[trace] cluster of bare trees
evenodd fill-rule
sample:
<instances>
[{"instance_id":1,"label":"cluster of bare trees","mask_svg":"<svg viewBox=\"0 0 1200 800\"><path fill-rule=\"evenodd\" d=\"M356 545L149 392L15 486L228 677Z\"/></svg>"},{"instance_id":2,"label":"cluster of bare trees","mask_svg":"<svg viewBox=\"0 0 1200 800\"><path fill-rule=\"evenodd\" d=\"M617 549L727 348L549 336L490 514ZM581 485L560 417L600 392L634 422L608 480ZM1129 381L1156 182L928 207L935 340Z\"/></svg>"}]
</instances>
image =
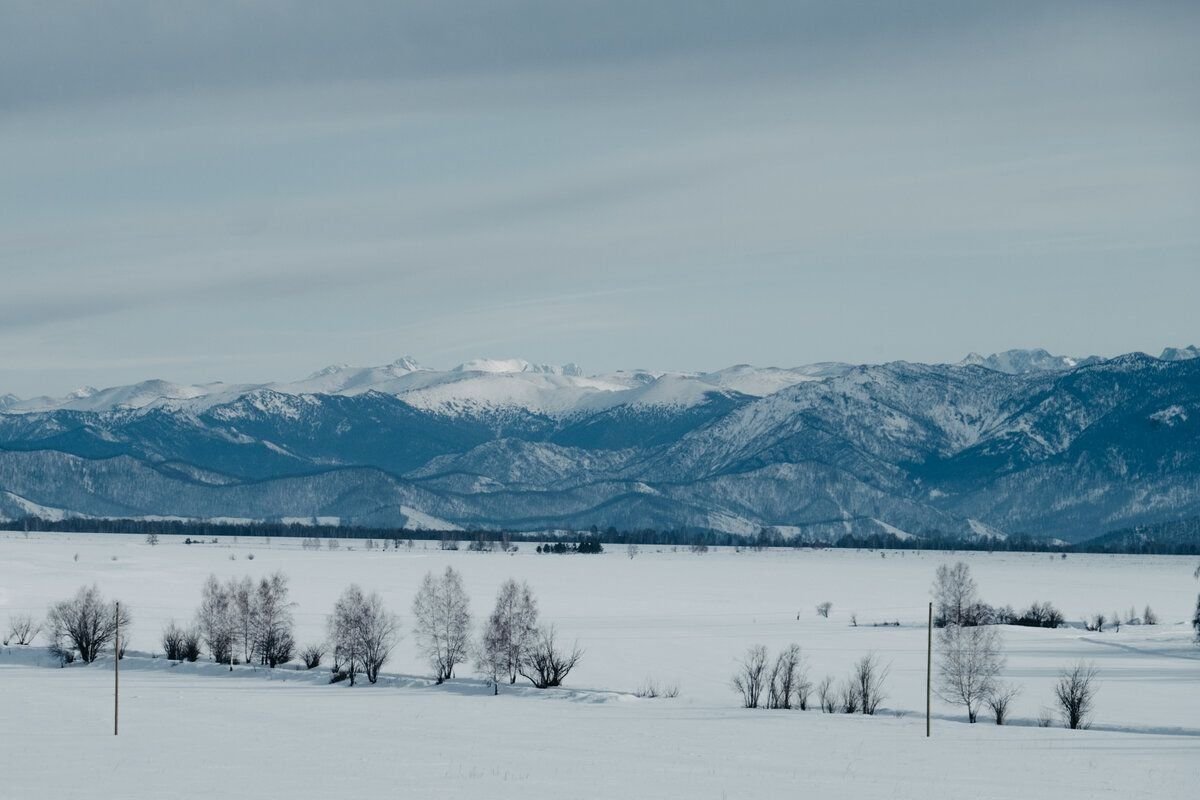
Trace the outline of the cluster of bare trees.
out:
<instances>
[{"instance_id":1,"label":"cluster of bare trees","mask_svg":"<svg viewBox=\"0 0 1200 800\"><path fill-rule=\"evenodd\" d=\"M196 614L195 631L207 647L214 662L235 664L239 650L244 663L256 662L273 668L291 659L295 650L293 604L288 599L288 579L281 571L255 582L249 577L231 578L223 584L212 574L203 585L201 605Z\"/></svg>"},{"instance_id":2,"label":"cluster of bare trees","mask_svg":"<svg viewBox=\"0 0 1200 800\"><path fill-rule=\"evenodd\" d=\"M1061 614L1050 604L1035 604L1019 619L1006 619L1014 615L1001 613L996 620L977 613L980 606L975 595L976 587L966 565L960 562L952 567L944 565L938 569L933 591L937 619L941 625L938 637L938 693L945 701L966 707L969 722L975 723L981 710L988 708L997 724L1004 724L1019 688L1000 682L999 676L1005 665L1002 636L997 628L991 626L997 622L1053 627L1062 624ZM1074 729L1087 727L1093 710L1097 686L1095 668L1082 662L1060 673L1054 692L1056 705L1065 726ZM1139 619L1131 608L1126 624L1156 624L1157 618L1148 605ZM1097 615L1087 627L1100 632L1109 620L1103 615ZM1116 625L1120 625L1120 614L1115 614Z\"/></svg>"},{"instance_id":3,"label":"cluster of bare trees","mask_svg":"<svg viewBox=\"0 0 1200 800\"><path fill-rule=\"evenodd\" d=\"M509 683L514 684L533 646L537 632L538 607L530 587L525 582L519 585L511 578L502 585L497 595L495 606L485 625L476 653L476 664L478 671L492 680L494 693L498 693L499 681L506 676Z\"/></svg>"},{"instance_id":4,"label":"cluster of bare trees","mask_svg":"<svg viewBox=\"0 0 1200 800\"><path fill-rule=\"evenodd\" d=\"M875 714L885 696L883 686L891 667L883 664L874 653L865 656L856 663L851 673L839 687L832 676L826 676L815 688L809 678L809 668L797 644L787 646L772 662L766 647L759 645L748 648L731 681L732 687L740 696L744 708L794 709L807 710L814 692L819 708L828 713L837 712Z\"/></svg>"},{"instance_id":5,"label":"cluster of bare trees","mask_svg":"<svg viewBox=\"0 0 1200 800\"><path fill-rule=\"evenodd\" d=\"M537 601L528 585L511 579L500 586L493 611L487 620L475 649L477 670L491 680L494 693L498 693L500 680L506 677L512 685L520 675L537 688L559 687L582 658L583 652L576 643L569 648L559 644L555 626L539 625Z\"/></svg>"},{"instance_id":6,"label":"cluster of bare trees","mask_svg":"<svg viewBox=\"0 0 1200 800\"><path fill-rule=\"evenodd\" d=\"M938 566L932 591L934 603L934 624L940 628L951 626L967 627L983 625L1008 624L1032 627L1057 628L1065 623L1064 615L1050 603L1035 602L1025 611L1017 611L1010 606L993 607L979 599L977 585L970 573L968 565L963 562L958 562L953 565Z\"/></svg>"},{"instance_id":7,"label":"cluster of bare trees","mask_svg":"<svg viewBox=\"0 0 1200 800\"><path fill-rule=\"evenodd\" d=\"M173 620L163 632L162 641L165 657L169 660L194 662L198 660L202 652L201 639L198 627L181 628Z\"/></svg>"},{"instance_id":8,"label":"cluster of bare trees","mask_svg":"<svg viewBox=\"0 0 1200 800\"><path fill-rule=\"evenodd\" d=\"M119 606L119 619L116 601L105 601L97 586L81 586L74 598L58 602L50 607L46 620L46 626L50 641L50 652L66 663L74 661L76 654L84 663L92 663L106 647L113 644L119 625L126 628L133 620L128 607L123 605ZM124 641L118 655L123 657Z\"/></svg>"},{"instance_id":9,"label":"cluster of bare trees","mask_svg":"<svg viewBox=\"0 0 1200 800\"><path fill-rule=\"evenodd\" d=\"M376 593L365 594L357 584L352 584L340 596L327 622L328 640L332 653L334 681L348 678L351 686L355 685L357 675L362 672L373 685L378 679L379 674L399 638L399 622L395 615L385 608L381 597ZM312 669L319 665L323 652L320 646L305 648L304 654L305 665Z\"/></svg>"},{"instance_id":10,"label":"cluster of bare trees","mask_svg":"<svg viewBox=\"0 0 1200 800\"><path fill-rule=\"evenodd\" d=\"M1118 633L1122 625L1136 626L1141 625L1157 625L1158 617L1148 604L1139 617L1135 607L1130 608L1127 613L1123 615L1119 612L1115 612L1110 616L1099 614L1094 615L1090 621L1084 620L1085 629L1095 632L1103 632L1106 624Z\"/></svg>"},{"instance_id":11,"label":"cluster of bare trees","mask_svg":"<svg viewBox=\"0 0 1200 800\"><path fill-rule=\"evenodd\" d=\"M1005 664L1000 631L993 627L952 625L939 630L938 695L948 702L965 706L969 723L976 723L981 707L991 708L997 724L1003 724L1018 690L1000 682L999 675Z\"/></svg>"},{"instance_id":12,"label":"cluster of bare trees","mask_svg":"<svg viewBox=\"0 0 1200 800\"><path fill-rule=\"evenodd\" d=\"M21 646L31 645L43 628L41 623L28 614L10 615L8 631L3 640L3 645L15 644Z\"/></svg>"},{"instance_id":13,"label":"cluster of bare trees","mask_svg":"<svg viewBox=\"0 0 1200 800\"><path fill-rule=\"evenodd\" d=\"M875 714L885 696L883 686L890 672L890 665L883 664L875 654L871 653L857 661L849 675L839 685L833 676L825 676L815 689L818 706L824 713Z\"/></svg>"}]
</instances>

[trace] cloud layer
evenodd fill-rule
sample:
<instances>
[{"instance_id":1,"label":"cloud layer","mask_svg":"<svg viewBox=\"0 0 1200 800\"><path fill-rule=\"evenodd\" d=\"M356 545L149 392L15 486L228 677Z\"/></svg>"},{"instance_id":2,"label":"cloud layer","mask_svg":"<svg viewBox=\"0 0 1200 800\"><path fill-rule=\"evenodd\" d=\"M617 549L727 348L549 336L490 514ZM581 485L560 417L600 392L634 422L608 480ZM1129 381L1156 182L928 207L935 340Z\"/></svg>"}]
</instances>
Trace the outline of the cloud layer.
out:
<instances>
[{"instance_id":1,"label":"cloud layer","mask_svg":"<svg viewBox=\"0 0 1200 800\"><path fill-rule=\"evenodd\" d=\"M521 355L537 361L576 361L595 371L621 366L713 368L741 360L789 365L814 360L950 359L969 351L1041 344L1062 352L1111 353L1200 340L1191 301L1200 291L1200 107L1199 11L1189 3L1105 4L702 2L493 2L446 3L228 3L6 4L0 49L0 390L28 394L159 376L181 380L289 378L327 362L378 363L409 351L436 365L480 355Z\"/></svg>"}]
</instances>

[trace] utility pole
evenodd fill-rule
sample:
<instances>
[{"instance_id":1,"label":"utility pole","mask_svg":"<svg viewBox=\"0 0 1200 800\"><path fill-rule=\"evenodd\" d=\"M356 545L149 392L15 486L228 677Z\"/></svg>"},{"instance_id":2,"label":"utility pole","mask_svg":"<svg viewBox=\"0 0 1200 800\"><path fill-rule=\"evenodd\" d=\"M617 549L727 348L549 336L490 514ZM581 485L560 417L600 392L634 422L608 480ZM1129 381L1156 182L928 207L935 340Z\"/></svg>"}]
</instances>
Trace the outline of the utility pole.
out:
<instances>
[{"instance_id":1,"label":"utility pole","mask_svg":"<svg viewBox=\"0 0 1200 800\"><path fill-rule=\"evenodd\" d=\"M119 724L119 672L120 650L120 617L119 600L115 604L115 626L114 649L114 736L118 736Z\"/></svg>"},{"instance_id":2,"label":"utility pole","mask_svg":"<svg viewBox=\"0 0 1200 800\"><path fill-rule=\"evenodd\" d=\"M931 734L931 681L932 659L932 602L930 602L928 608L927 649L927 669L926 726L926 737L929 738Z\"/></svg>"}]
</instances>

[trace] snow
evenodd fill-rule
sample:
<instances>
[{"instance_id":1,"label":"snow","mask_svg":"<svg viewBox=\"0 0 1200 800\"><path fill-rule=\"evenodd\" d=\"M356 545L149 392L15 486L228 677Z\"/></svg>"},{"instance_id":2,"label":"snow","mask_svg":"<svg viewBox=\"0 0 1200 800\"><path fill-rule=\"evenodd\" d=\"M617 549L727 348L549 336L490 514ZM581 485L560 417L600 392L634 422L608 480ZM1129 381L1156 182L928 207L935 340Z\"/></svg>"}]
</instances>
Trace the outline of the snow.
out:
<instances>
[{"instance_id":1,"label":"snow","mask_svg":"<svg viewBox=\"0 0 1200 800\"><path fill-rule=\"evenodd\" d=\"M981 539L1003 541L1007 538L1007 534L977 519L969 518L967 521L973 535Z\"/></svg>"},{"instance_id":2,"label":"snow","mask_svg":"<svg viewBox=\"0 0 1200 800\"><path fill-rule=\"evenodd\" d=\"M1168 426L1172 426L1178 423L1186 422L1188 418L1186 411L1181 405L1172 405L1150 415L1150 419L1154 421Z\"/></svg>"},{"instance_id":3,"label":"snow","mask_svg":"<svg viewBox=\"0 0 1200 800\"><path fill-rule=\"evenodd\" d=\"M1188 345L1190 346L1180 348L1174 347L1166 347L1159 356L1160 360L1168 360L1172 361L1179 360L1189 360L1195 358L1200 358L1200 348L1195 345Z\"/></svg>"},{"instance_id":4,"label":"snow","mask_svg":"<svg viewBox=\"0 0 1200 800\"><path fill-rule=\"evenodd\" d=\"M623 404L633 405L687 407L704 401L711 391L728 391L760 398L801 382L819 380L846 373L849 364L823 363L787 369L741 365L709 373L655 373L639 370L588 376L574 363L559 365L538 364L522 359L472 359L447 370L427 369L407 355L387 365L368 367L334 364L297 381L256 384L217 383L186 385L157 380L99 390L87 386L61 398L40 397L23 400L9 394L0 399L1 413L27 413L60 410L99 412L117 410L133 411L163 407L200 412L250 395L263 411L264 398L321 394L352 396L374 391L395 396L418 408L450 414L514 408L562 417L583 410L599 410Z\"/></svg>"},{"instance_id":5,"label":"snow","mask_svg":"<svg viewBox=\"0 0 1200 800\"><path fill-rule=\"evenodd\" d=\"M1092 364L1103 360L1096 356L1078 357L1054 355L1043 349L1015 349L992 354L986 357L973 352L958 362L956 366L979 366L996 371L1015 375L1039 372L1052 372L1068 370L1079 366Z\"/></svg>"},{"instance_id":6,"label":"snow","mask_svg":"<svg viewBox=\"0 0 1200 800\"><path fill-rule=\"evenodd\" d=\"M488 359L484 358L467 361L453 368L452 372L517 373L528 373L562 375L573 377L582 377L582 371L576 364L572 363L560 366L556 365L534 364L522 359Z\"/></svg>"},{"instance_id":7,"label":"snow","mask_svg":"<svg viewBox=\"0 0 1200 800\"><path fill-rule=\"evenodd\" d=\"M0 518L2 518L6 507L13 516L11 518L19 518L27 516L32 516L53 521L62 521L73 515L62 509L49 507L29 500L9 491L0 490Z\"/></svg>"},{"instance_id":8,"label":"snow","mask_svg":"<svg viewBox=\"0 0 1200 800\"><path fill-rule=\"evenodd\" d=\"M645 545L633 560L618 546L599 556L542 556L525 543L515 555L439 551L434 542L386 553L346 540L340 550L303 551L296 540L221 537L220 543L188 546L167 535L153 548L134 535L0 533L0 623L11 613L43 614L48 604L91 582L132 609L131 654L122 664L122 734L111 737L111 661L59 670L40 666L38 653L0 647L0 749L5 762L0 796L161 798L270 793L274 796L563 797L772 798L804 793L825 798L953 797L1156 798L1191 797L1200 754L1200 656L1186 621L1196 601L1195 558L977 553L770 550L738 553L721 547L705 555ZM279 569L290 575L299 643L317 641L334 598L351 581L375 591L400 615L405 635L377 687L329 686L321 673L169 664L149 656L165 623L191 619L205 576L264 575ZM938 564L966 560L986 602L1024 607L1034 600L1053 602L1071 620L1151 604L1165 624L1096 634L1074 627L1056 630L1003 627L1008 663L1003 678L1020 686L1012 726L967 725L961 710L935 699L934 739L924 740L925 628L929 587ZM476 621L486 615L498 585L509 577L530 581L544 618L587 652L562 692L503 687L497 699L468 670L444 687L433 686L412 642L410 605L421 575L450 565L461 571ZM872 650L892 665L882 714L872 717L741 710L727 682L747 646L762 642L773 651L794 640L805 650L812 680L845 675L853 661ZM1094 729L1075 732L1035 727L1058 670L1081 659L1096 663L1100 682ZM681 686L678 699L640 700L631 694L646 678ZM819 619L813 607L826 599L834 604L830 619Z\"/></svg>"},{"instance_id":9,"label":"snow","mask_svg":"<svg viewBox=\"0 0 1200 800\"><path fill-rule=\"evenodd\" d=\"M460 530L459 526L411 507L402 505L401 512L406 516L405 527L415 530L454 531Z\"/></svg>"},{"instance_id":10,"label":"snow","mask_svg":"<svg viewBox=\"0 0 1200 800\"><path fill-rule=\"evenodd\" d=\"M882 528L884 532L902 541L906 541L918 538L913 534L907 532L876 518L871 519Z\"/></svg>"},{"instance_id":11,"label":"snow","mask_svg":"<svg viewBox=\"0 0 1200 800\"><path fill-rule=\"evenodd\" d=\"M737 365L722 370L696 375L698 380L716 387L755 397L765 397L795 384L810 381L815 381L844 374L853 368L849 365L833 362L828 362L789 369L771 367L761 368L746 364Z\"/></svg>"}]
</instances>

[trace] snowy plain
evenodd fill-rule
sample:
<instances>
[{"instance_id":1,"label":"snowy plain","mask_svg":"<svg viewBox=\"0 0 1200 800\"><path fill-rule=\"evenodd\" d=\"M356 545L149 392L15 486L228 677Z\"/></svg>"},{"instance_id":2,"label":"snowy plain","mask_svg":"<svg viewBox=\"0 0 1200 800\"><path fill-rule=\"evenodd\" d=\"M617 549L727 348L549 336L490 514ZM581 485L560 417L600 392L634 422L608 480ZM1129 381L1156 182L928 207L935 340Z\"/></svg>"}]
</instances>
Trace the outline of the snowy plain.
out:
<instances>
[{"instance_id":1,"label":"snowy plain","mask_svg":"<svg viewBox=\"0 0 1200 800\"><path fill-rule=\"evenodd\" d=\"M122 662L122 734L111 737L111 659L58 670L22 647L0 647L0 797L195 797L245 794L449 797L846 797L1191 797L1200 778L1200 654L1187 623L1198 591L1195 558L981 553L774 550L693 554L682 548L644 546L632 560L621 546L599 556L538 555L525 543L517 554L446 552L417 541L413 550L369 550L348 539L339 550L304 551L297 540L246 538L189 546L170 536L153 548L132 535L0 533L0 627L12 613L44 614L47 606L91 582L132 609L131 655ZM205 576L266 575L277 569L289 575L299 644L320 640L329 608L350 581L378 592L401 618L404 634L378 686L328 685L328 673L170 664L161 658L160 630L170 621L191 621ZM1010 726L967 725L962 710L935 698L933 739L924 739L926 603L936 567L958 559L969 563L983 600L996 605L1051 601L1074 623L1087 616L1153 607L1163 624L1110 631L1003 629L1008 661L1003 678L1021 687ZM477 622L487 614L499 584L510 576L531 583L543 618L587 652L562 691L504 687L498 698L466 667L450 685L434 687L411 639L411 601L422 575L450 564L462 573ZM765 643L773 652L793 641L803 647L812 680L846 675L853 661L872 651L892 666L882 712L875 717L742 710L728 681L746 647ZM1036 728L1059 670L1081 659L1096 664L1100 685L1092 730ZM676 699L642 699L632 693L647 679L680 686ZM829 620L814 613L822 600L834 603Z\"/></svg>"}]
</instances>

